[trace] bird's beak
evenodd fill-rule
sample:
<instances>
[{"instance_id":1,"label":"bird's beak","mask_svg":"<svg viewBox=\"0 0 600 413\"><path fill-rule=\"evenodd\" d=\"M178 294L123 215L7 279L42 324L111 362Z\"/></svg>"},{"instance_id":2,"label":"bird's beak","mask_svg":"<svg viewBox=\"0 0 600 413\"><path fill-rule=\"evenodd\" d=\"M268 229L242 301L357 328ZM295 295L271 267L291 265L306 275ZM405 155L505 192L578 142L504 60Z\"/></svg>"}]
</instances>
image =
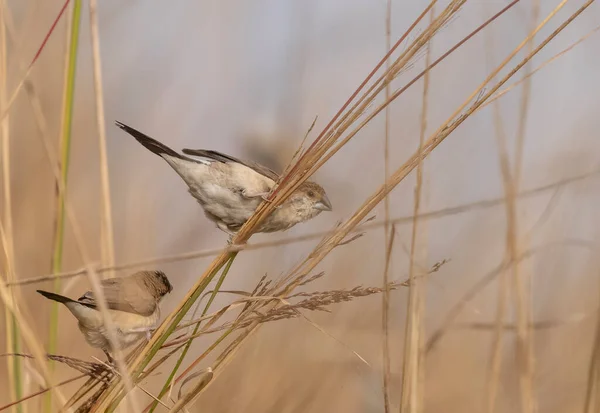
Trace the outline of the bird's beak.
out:
<instances>
[{"instance_id":1,"label":"bird's beak","mask_svg":"<svg viewBox=\"0 0 600 413\"><path fill-rule=\"evenodd\" d=\"M314 205L314 208L323 211L332 211L332 205L330 201L326 195L323 195L322 199Z\"/></svg>"}]
</instances>

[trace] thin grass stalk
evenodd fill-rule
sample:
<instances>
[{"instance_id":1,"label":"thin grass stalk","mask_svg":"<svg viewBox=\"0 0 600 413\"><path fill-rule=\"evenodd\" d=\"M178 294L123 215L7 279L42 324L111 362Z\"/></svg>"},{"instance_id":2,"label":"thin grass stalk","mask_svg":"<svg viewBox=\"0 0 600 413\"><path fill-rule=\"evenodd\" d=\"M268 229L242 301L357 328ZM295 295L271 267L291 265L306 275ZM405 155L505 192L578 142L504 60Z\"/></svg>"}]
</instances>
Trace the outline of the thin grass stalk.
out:
<instances>
[{"instance_id":1,"label":"thin grass stalk","mask_svg":"<svg viewBox=\"0 0 600 413\"><path fill-rule=\"evenodd\" d=\"M422 189L425 181L424 162L422 161L418 166L417 182L418 194L415 194L415 211L413 225L414 231L418 228L420 232L415 232L420 238L419 243L425 247L423 249L419 248L419 257L422 265L416 265L420 270L417 279L412 278L417 288L416 295L417 300L415 313L420 327L414 344L417 356L414 383L415 393L413 397L415 401L417 413L425 410L425 353L424 349L425 339L425 325L424 321L426 304L425 300L427 276L432 272L423 270L427 262L428 230L427 221L418 219L421 212L422 204L426 202ZM423 145L428 125L429 96L430 82L430 74L428 71L424 77L419 144L419 149L422 150ZM425 67L429 66L431 61L431 39L428 44L425 59ZM435 17L435 7L430 10L430 23L432 23ZM415 241L415 247L411 249L411 254L418 249ZM416 203L418 199L418 206Z\"/></svg>"},{"instance_id":2,"label":"thin grass stalk","mask_svg":"<svg viewBox=\"0 0 600 413\"><path fill-rule=\"evenodd\" d=\"M594 1L590 0L575 13L530 54L516 66L498 83L478 99L463 113L462 112L475 97L482 94L482 90L489 81L489 78L467 99L442 127L435 132L425 144L421 158L425 158L452 132L484 102L513 76L532 56L536 54L575 18ZM390 177L390 184L379 188L362 206L350 220L343 225L332 235L325 240L325 244L311 255L309 259L300 269L302 273L310 272L335 246L341 242L351 230L363 220L366 216L389 192L393 188L415 168L419 158L415 154ZM223 265L227 259L227 254L223 254L216 259L202 276L175 311L169 315L159 330L145 348L149 350L145 355L141 355L134 361L132 369L134 378L138 377L142 370L176 326L193 304L194 300L200 295L201 289L205 287L206 280L214 277L216 269ZM115 383L103 396L99 403L95 406L95 410L104 410L113 411L124 396L122 383ZM254 214L237 235L234 241L244 241L249 237L253 229L253 223L260 219L260 213L267 209L263 207ZM521 44L489 77L494 77L523 46ZM485 23L490 23L493 19Z\"/></svg>"},{"instance_id":3,"label":"thin grass stalk","mask_svg":"<svg viewBox=\"0 0 600 413\"><path fill-rule=\"evenodd\" d=\"M386 245L385 254L386 259L384 265L384 278L385 284L381 287L383 288L382 301L383 309L382 313L383 341L383 381L384 407L385 411L390 412L389 386L391 371L390 372L391 367L389 339L389 301L390 293L388 277L389 279L389 268L391 264L391 260L396 231L395 227L392 223L391 229L385 234L389 234L389 240Z\"/></svg>"},{"instance_id":4,"label":"thin grass stalk","mask_svg":"<svg viewBox=\"0 0 600 413\"><path fill-rule=\"evenodd\" d=\"M421 113L421 121L419 139L419 144L417 152L419 159L416 169L416 182L414 196L413 216L414 216L410 250L409 267L409 288L406 317L402 385L400 412L407 412L416 413L421 409L419 405L419 368L422 321L420 312L421 292L420 284L418 280L416 256L419 242L418 238L420 230L418 216L420 212L423 181L423 159L421 159L427 125L427 119L430 73L426 72L424 78L423 95ZM430 47L428 43L427 48L425 67L429 67L431 58ZM434 20L434 7L430 12L430 25Z\"/></svg>"},{"instance_id":5,"label":"thin grass stalk","mask_svg":"<svg viewBox=\"0 0 600 413\"><path fill-rule=\"evenodd\" d=\"M599 411L600 397L600 309L597 314L595 337L592 345L590 361L588 369L588 373L584 403L584 408L583 413L595 413Z\"/></svg>"},{"instance_id":6,"label":"thin grass stalk","mask_svg":"<svg viewBox=\"0 0 600 413\"><path fill-rule=\"evenodd\" d=\"M390 292L388 288L389 282L389 269L391 257L391 243L390 239L394 237L390 232L390 223L383 226L384 232L384 241L386 246L384 260L384 267L382 285L384 289L382 296L382 328L383 332L382 339L382 368L384 413L390 413L389 383L391 375L390 345L389 342L389 308ZM389 174L389 144L390 122L390 106L385 108L384 129L384 182L387 182ZM385 29L386 51L389 52L391 48L391 24L392 0L387 0L386 7ZM389 197L384 198L384 220L389 223L390 212ZM385 89L385 99L389 101L390 91L390 86L388 82ZM386 60L386 71L390 70L390 60L388 56Z\"/></svg>"},{"instance_id":7,"label":"thin grass stalk","mask_svg":"<svg viewBox=\"0 0 600 413\"><path fill-rule=\"evenodd\" d=\"M521 263L513 263L513 284L515 295L517 314L517 362L520 374L521 410L525 413L533 413L537 411L537 406L534 388L534 373L533 330L529 326L532 321L532 277L528 271L521 271ZM522 99L521 99L515 150L515 163L512 173L511 192L507 199L507 207L512 209L511 213L513 220L508 220L508 224L515 227L508 232L513 238L509 241L511 248L511 259L519 255L525 241L519 237L519 228L516 195L519 191L523 165L523 153L531 90L531 80L529 76L531 69L531 61L525 67ZM531 28L535 27L539 14L540 6L539 0L534 0L531 21ZM532 36L527 46L528 52L534 49L534 36ZM559 10L562 5L556 6Z\"/></svg>"},{"instance_id":8,"label":"thin grass stalk","mask_svg":"<svg viewBox=\"0 0 600 413\"><path fill-rule=\"evenodd\" d=\"M93 58L94 85L96 100L96 119L97 119L100 166L101 196L102 208L100 232L101 244L101 253L103 265L111 266L115 263L114 239L109 175L105 124L104 101L102 75L100 41L97 11L97 0L89 0L89 6L90 28ZM104 275L107 279L114 277L114 273L110 272Z\"/></svg>"},{"instance_id":9,"label":"thin grass stalk","mask_svg":"<svg viewBox=\"0 0 600 413\"><path fill-rule=\"evenodd\" d=\"M10 119L8 115L2 120L0 129L1 141L0 153L2 154L3 200L3 220L6 233L6 243L4 247L6 251L5 276L6 282L15 281L15 264L12 206L11 169L10 156ZM7 106L8 74L8 43L6 23L4 17L8 6L4 1L0 1L0 32L1 37L0 44L0 83L1 87L0 94L0 111L4 111ZM23 394L23 364L20 358L7 359L9 392L13 401L21 400ZM21 339L17 320L13 314L5 311L6 335L6 348L15 353L21 353ZM13 410L20 413L25 412L25 407L19 403Z\"/></svg>"},{"instance_id":10,"label":"thin grass stalk","mask_svg":"<svg viewBox=\"0 0 600 413\"><path fill-rule=\"evenodd\" d=\"M171 384L189 349L193 341L189 340L183 349L176 363L169 376L165 382L157 398L160 399L169 391ZM238 253L233 253L224 268L220 277L217 282L215 287L201 315L201 317L205 316L214 300L226 277L237 254ZM197 322L191 335L196 335L200 327L201 322ZM149 412L154 412L159 402L155 400L151 405Z\"/></svg>"},{"instance_id":11,"label":"thin grass stalk","mask_svg":"<svg viewBox=\"0 0 600 413\"><path fill-rule=\"evenodd\" d=\"M61 147L60 166L61 174L60 178L62 185L66 190L70 160L72 120L74 101L80 22L81 18L81 0L74 0L69 30L69 46L67 50L62 115L60 149ZM57 190L55 232L52 263L53 272L61 271L64 242L65 216L65 200L63 192ZM52 301L50 313L48 348L48 353L56 353L59 323L59 310L60 304ZM50 413L52 405L52 394L48 393L45 398L45 411ZM53 285L53 289L56 293L60 293L61 285L60 280L56 279ZM54 362L50 361L50 369L54 370Z\"/></svg>"},{"instance_id":12,"label":"thin grass stalk","mask_svg":"<svg viewBox=\"0 0 600 413\"><path fill-rule=\"evenodd\" d=\"M493 413L495 410L502 365L502 347L504 332L505 317L508 298L508 268L499 274L499 282L496 311L496 318L490 363L490 369L487 387L487 413ZM492 113L501 169L501 174L506 188L509 184L510 177L506 175L507 169L506 136L498 102L492 106ZM491 51L494 50L493 40L489 34L486 38L486 57L490 66L492 62L491 55ZM508 251L505 251L504 261L509 262ZM506 195L506 204L508 204L508 198Z\"/></svg>"}]
</instances>

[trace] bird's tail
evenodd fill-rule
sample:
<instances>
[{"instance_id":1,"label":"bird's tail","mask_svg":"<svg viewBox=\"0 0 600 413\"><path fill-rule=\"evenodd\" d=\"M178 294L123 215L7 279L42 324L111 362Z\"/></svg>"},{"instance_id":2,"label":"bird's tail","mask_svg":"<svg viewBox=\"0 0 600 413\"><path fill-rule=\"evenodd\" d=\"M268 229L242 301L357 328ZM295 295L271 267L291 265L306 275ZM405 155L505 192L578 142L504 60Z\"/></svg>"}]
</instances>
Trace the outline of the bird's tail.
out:
<instances>
[{"instance_id":1,"label":"bird's tail","mask_svg":"<svg viewBox=\"0 0 600 413\"><path fill-rule=\"evenodd\" d=\"M118 121L115 121L116 126L117 126L134 137L134 138L146 148L152 152L160 156L167 155L181 159L191 160L158 141L135 129Z\"/></svg>"},{"instance_id":2,"label":"bird's tail","mask_svg":"<svg viewBox=\"0 0 600 413\"><path fill-rule=\"evenodd\" d=\"M36 291L48 299L61 303L77 302L76 301L67 297L57 294L54 293L41 290Z\"/></svg>"}]
</instances>

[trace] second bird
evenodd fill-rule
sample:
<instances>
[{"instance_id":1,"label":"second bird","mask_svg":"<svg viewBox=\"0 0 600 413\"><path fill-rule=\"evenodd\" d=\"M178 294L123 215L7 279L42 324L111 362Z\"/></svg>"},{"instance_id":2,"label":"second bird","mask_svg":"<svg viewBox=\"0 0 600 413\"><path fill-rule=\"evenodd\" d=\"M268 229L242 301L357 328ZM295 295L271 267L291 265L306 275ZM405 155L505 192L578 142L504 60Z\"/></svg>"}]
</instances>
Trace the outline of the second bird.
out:
<instances>
[{"instance_id":1,"label":"second bird","mask_svg":"<svg viewBox=\"0 0 600 413\"><path fill-rule=\"evenodd\" d=\"M268 168L253 162L241 160L215 151L183 149L183 153L190 156L180 154L143 133L117 121L116 125L131 135L147 149L163 158L179 175L187 185L190 193L202 206L207 217L216 223L217 227L230 235L235 234L249 218L265 197L269 194L280 176ZM286 230L297 224L315 217L322 211L332 211L332 206L323 188L314 182L306 181L281 205L269 216L264 220L256 232L273 232Z\"/></svg>"},{"instance_id":2,"label":"second bird","mask_svg":"<svg viewBox=\"0 0 600 413\"><path fill-rule=\"evenodd\" d=\"M145 336L149 337L150 333L157 325L160 317L159 300L173 289L165 273L158 271L140 271L129 276L121 278L113 278L100 281L102 290L109 314L116 330L116 343L111 343L104 317L98 307L95 295L91 290L87 292L77 300L47 291L37 290L40 294L49 299L64 304L79 321L78 326L90 346L102 349L107 356L109 361L113 361L110 353L113 349L113 344L120 349L125 349L140 339Z\"/></svg>"}]
</instances>

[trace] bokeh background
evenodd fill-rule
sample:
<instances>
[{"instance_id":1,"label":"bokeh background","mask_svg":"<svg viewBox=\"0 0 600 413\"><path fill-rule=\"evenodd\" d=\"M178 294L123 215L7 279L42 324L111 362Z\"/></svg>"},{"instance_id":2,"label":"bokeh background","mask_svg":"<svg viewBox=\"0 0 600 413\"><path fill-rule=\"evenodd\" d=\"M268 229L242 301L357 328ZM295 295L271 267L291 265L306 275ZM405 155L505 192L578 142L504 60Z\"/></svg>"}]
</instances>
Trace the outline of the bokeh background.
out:
<instances>
[{"instance_id":1,"label":"bokeh background","mask_svg":"<svg viewBox=\"0 0 600 413\"><path fill-rule=\"evenodd\" d=\"M259 161L282 171L317 115L313 139L385 53L386 2L369 0L241 1L101 1L98 11L116 263L131 262L153 257L224 246L227 237L209 222L170 167L114 126L114 119L128 124L175 148L208 148ZM382 412L381 296L375 295L332 307L332 313L307 314L345 346L298 318L263 326L189 411L234 412ZM552 327L534 330L535 390L540 412L582 412L600 300L597 249L600 233L597 216L600 180L593 174L561 188L518 200L519 230L526 249L538 248L522 269L533 277L531 302L534 321L551 321ZM599 32L534 75L526 130L521 188L531 189L599 169L600 41ZM451 260L428 279L424 323L426 338L441 325L444 316L472 285L499 265L505 256L506 212L501 205L428 220L423 232L427 247L427 268L444 259ZM23 279L50 273L56 206L56 186L26 94L21 92L10 111L10 166L17 278ZM463 309L456 325L424 359L424 412L454 411L481 412L485 407L493 331L467 328L464 323L494 323L498 285L494 281ZM504 196L491 105L471 117L427 159L423 210L428 211ZM525 0L431 71L429 133L434 131L529 33L534 1ZM77 71L68 194L93 260L100 262L100 176L88 4L84 5ZM383 182L384 118L381 114L314 176L326 189L335 209L284 233L255 235L251 241L281 239L325 229L348 217ZM323 290L382 285L385 243L382 227L335 251L318 267L327 275L308 288ZM8 45L7 89L10 97L64 2L4 0L2 14L11 13L17 41ZM29 75L39 95L55 150L59 142L66 29L63 18ZM276 278L305 256L317 240L240 253L223 288L251 290L265 273ZM420 81L390 106L390 164L394 170L417 148L420 126L422 85ZM436 58L508 1L471 1L434 39L430 50ZM400 396L407 291L399 289L391 294L391 404L397 412ZM505 332L498 412L517 412L519 405L514 330ZM168 274L175 288L162 304L165 314L177 304L211 260L206 258L155 266ZM594 4L533 59L533 68L592 30L600 21L600 5ZM49 303L35 293L35 288L51 289L51 282L17 288L20 305L44 344L48 336ZM67 309L61 309L59 353L86 359L103 356L86 345ZM399 281L407 277L411 225L398 225L390 278ZM515 143L522 89L516 88L498 101L510 149ZM400 36L429 2L392 1L392 42ZM414 204L414 174L401 183L390 196L390 217L410 216ZM77 269L84 265L67 224L63 269ZM538 37L545 37L583 2L570 0ZM77 295L89 289L88 281L83 277L62 284L65 295ZM423 56L394 83L399 88L423 67ZM24 378L29 392L37 390L33 363ZM545 17L560 1L541 0L540 15ZM55 377L65 379L73 373L65 366L56 366ZM197 341L188 358L201 353L209 338ZM150 390L167 374L166 370L145 382ZM0 370L0 387L7 388L6 362ZM9 391L0 391L0 405L10 402ZM29 411L39 411L39 401L30 401ZM357 352L371 364L364 365L348 348ZM6 335L5 317L0 318L1 336ZM216 304L225 305L231 297L219 297ZM376 210L377 219L383 219L383 206ZM514 322L512 305L506 322ZM63 388L69 395L78 385Z\"/></svg>"}]
</instances>

